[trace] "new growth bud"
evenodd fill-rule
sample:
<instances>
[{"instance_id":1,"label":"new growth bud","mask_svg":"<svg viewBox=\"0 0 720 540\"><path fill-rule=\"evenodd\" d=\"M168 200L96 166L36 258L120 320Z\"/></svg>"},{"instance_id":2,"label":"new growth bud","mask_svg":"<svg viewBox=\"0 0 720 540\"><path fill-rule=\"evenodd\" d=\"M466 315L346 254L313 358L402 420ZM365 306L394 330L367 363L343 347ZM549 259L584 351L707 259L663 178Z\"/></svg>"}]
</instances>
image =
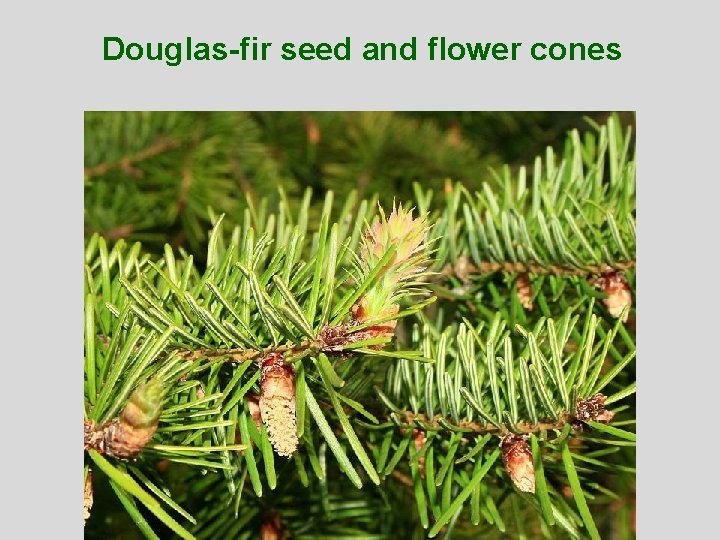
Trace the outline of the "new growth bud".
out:
<instances>
[{"instance_id":1,"label":"new growth bud","mask_svg":"<svg viewBox=\"0 0 720 540\"><path fill-rule=\"evenodd\" d=\"M374 264L382 258L392 245L397 249L393 259L390 263L390 267L397 268L418 254L426 239L428 230L426 222L426 216L422 216L416 219L412 217L412 209L405 211L401 204L398 208L394 207L390 215L387 219L380 208L381 216L379 221L369 228L365 235L365 240L361 248L361 254L364 260Z\"/></svg>"}]
</instances>

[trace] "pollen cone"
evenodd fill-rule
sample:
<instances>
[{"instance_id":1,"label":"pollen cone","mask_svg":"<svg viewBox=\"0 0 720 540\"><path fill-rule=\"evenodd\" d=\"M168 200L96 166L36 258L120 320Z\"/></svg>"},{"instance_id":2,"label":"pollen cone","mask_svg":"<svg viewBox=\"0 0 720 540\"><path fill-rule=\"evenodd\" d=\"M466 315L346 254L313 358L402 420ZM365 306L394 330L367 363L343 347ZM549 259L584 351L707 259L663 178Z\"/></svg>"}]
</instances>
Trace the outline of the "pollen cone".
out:
<instances>
[{"instance_id":1,"label":"pollen cone","mask_svg":"<svg viewBox=\"0 0 720 540\"><path fill-rule=\"evenodd\" d=\"M296 415L295 373L293 367L285 364L281 355L276 353L270 353L263 359L260 386L259 408L261 418L267 429L270 441L276 453L281 456L291 456L296 450L298 445Z\"/></svg>"}]
</instances>

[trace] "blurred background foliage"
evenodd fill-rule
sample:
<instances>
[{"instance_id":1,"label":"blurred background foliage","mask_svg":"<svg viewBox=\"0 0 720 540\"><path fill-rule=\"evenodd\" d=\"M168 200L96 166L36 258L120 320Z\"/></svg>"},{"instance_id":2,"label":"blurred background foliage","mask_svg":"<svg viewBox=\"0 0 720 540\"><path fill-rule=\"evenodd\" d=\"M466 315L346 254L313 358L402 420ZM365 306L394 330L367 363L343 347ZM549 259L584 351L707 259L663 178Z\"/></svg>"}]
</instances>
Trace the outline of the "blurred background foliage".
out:
<instances>
[{"instance_id":1,"label":"blurred background foliage","mask_svg":"<svg viewBox=\"0 0 720 540\"><path fill-rule=\"evenodd\" d=\"M206 231L210 228L209 207L216 213L226 213L230 222L241 223L247 196L256 202L265 197L271 208L276 207L280 195L277 188L282 187L290 204L299 207L306 188L312 188L311 217L319 214L326 189L332 189L340 201L352 190L358 190L358 200L377 194L384 205L413 198L412 183L417 181L426 189L441 190L446 178L463 183L471 192L492 178L488 170L507 164L512 168L528 164L549 145L560 152L568 131L577 127L581 132L589 130L588 118L602 124L610 113L597 112L87 112L85 119L85 237L97 232L110 240L142 241L144 249L160 254L165 242L199 254L205 252ZM632 114L620 114L622 125L634 125Z\"/></svg>"}]
</instances>

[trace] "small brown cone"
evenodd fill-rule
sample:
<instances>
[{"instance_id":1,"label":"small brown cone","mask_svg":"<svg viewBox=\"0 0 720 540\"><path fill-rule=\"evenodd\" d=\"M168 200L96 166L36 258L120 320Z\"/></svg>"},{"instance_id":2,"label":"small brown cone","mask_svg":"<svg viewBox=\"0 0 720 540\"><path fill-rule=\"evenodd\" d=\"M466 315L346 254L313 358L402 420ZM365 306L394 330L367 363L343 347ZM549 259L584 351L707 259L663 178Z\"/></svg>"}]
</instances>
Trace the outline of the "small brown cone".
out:
<instances>
[{"instance_id":1,"label":"small brown cone","mask_svg":"<svg viewBox=\"0 0 720 540\"><path fill-rule=\"evenodd\" d=\"M88 470L84 487L84 522L86 523L90 516L90 511L92 507L93 503L93 494L92 475L92 471Z\"/></svg>"},{"instance_id":2,"label":"small brown cone","mask_svg":"<svg viewBox=\"0 0 720 540\"><path fill-rule=\"evenodd\" d=\"M522 273L517 276L516 283L516 291L521 305L527 310L532 310L534 306L532 299L532 295L533 293L528 273Z\"/></svg>"},{"instance_id":3,"label":"small brown cone","mask_svg":"<svg viewBox=\"0 0 720 540\"><path fill-rule=\"evenodd\" d=\"M135 458L149 442L158 427L158 421L162 407L163 387L160 379L153 379L135 390L118 418L112 421L103 428L103 440L105 453L116 458L125 459Z\"/></svg>"},{"instance_id":4,"label":"small brown cone","mask_svg":"<svg viewBox=\"0 0 720 540\"><path fill-rule=\"evenodd\" d=\"M279 534L273 522L266 521L261 524L260 531L260 540L279 540Z\"/></svg>"},{"instance_id":5,"label":"small brown cone","mask_svg":"<svg viewBox=\"0 0 720 540\"><path fill-rule=\"evenodd\" d=\"M504 437L501 444L502 452L502 456L506 471L512 480L516 488L523 492L535 493L535 473L532 452L525 438L519 435L509 434Z\"/></svg>"},{"instance_id":6,"label":"small brown cone","mask_svg":"<svg viewBox=\"0 0 720 540\"><path fill-rule=\"evenodd\" d=\"M318 145L321 141L321 132L320 128L318 124L315 120L311 118L307 118L305 121L306 133L308 142L313 145Z\"/></svg>"},{"instance_id":7,"label":"small brown cone","mask_svg":"<svg viewBox=\"0 0 720 540\"><path fill-rule=\"evenodd\" d=\"M620 317L626 307L632 307L632 295L627 280L622 272L612 271L612 270L603 273L600 277L594 280L594 284L609 296L603 299L603 303L610 314L615 318ZM630 310L628 308L623 317L623 322L627 322Z\"/></svg>"},{"instance_id":8,"label":"small brown cone","mask_svg":"<svg viewBox=\"0 0 720 540\"><path fill-rule=\"evenodd\" d=\"M282 355L275 353L270 353L263 360L261 370L259 408L262 421L267 428L270 441L276 453L281 456L291 456L296 450L298 445L296 415L295 373L293 367L285 364Z\"/></svg>"},{"instance_id":9,"label":"small brown cone","mask_svg":"<svg viewBox=\"0 0 720 540\"><path fill-rule=\"evenodd\" d=\"M604 423L611 421L614 416L612 412L605 409L606 396L599 393L588 398L576 400L574 428L581 429L588 421L594 421Z\"/></svg>"},{"instance_id":10,"label":"small brown cone","mask_svg":"<svg viewBox=\"0 0 720 540\"><path fill-rule=\"evenodd\" d=\"M449 128L447 132L447 140L449 145L454 147L462 145L463 138L462 131L460 125L454 122ZM445 187L445 191L448 192L448 182L446 181ZM452 186L450 183L450 191L452 190Z\"/></svg>"},{"instance_id":11,"label":"small brown cone","mask_svg":"<svg viewBox=\"0 0 720 540\"><path fill-rule=\"evenodd\" d=\"M283 523L277 511L271 510L265 516L260 528L260 540L284 540L289 538L289 532Z\"/></svg>"}]
</instances>

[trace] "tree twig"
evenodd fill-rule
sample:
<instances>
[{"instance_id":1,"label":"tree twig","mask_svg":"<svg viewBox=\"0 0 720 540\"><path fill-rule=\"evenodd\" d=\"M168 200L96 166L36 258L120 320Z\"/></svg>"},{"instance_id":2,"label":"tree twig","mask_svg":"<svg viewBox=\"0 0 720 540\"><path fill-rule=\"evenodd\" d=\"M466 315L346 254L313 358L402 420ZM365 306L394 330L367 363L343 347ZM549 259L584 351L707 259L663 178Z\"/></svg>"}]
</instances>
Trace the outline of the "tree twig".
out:
<instances>
[{"instance_id":1,"label":"tree twig","mask_svg":"<svg viewBox=\"0 0 720 540\"><path fill-rule=\"evenodd\" d=\"M165 152L171 150L178 148L183 143L179 140L161 138L150 146L134 154L129 155L115 161L108 161L89 167L85 167L84 172L86 178L102 175L114 169L121 169L127 172L133 171L133 165L144 160Z\"/></svg>"},{"instance_id":2,"label":"tree twig","mask_svg":"<svg viewBox=\"0 0 720 540\"><path fill-rule=\"evenodd\" d=\"M483 262L479 265L475 265L465 258L461 265L457 262L453 265L449 263L436 275L436 280L442 280L454 275L465 282L471 275L480 275L500 272L513 273L526 273L540 275L573 276L581 277L593 275L599 275L609 270L626 271L636 267L636 259L616 262L611 268L606 265L591 265L581 268L571 266L553 265L542 266L536 263L525 264L520 262Z\"/></svg>"},{"instance_id":3,"label":"tree twig","mask_svg":"<svg viewBox=\"0 0 720 540\"><path fill-rule=\"evenodd\" d=\"M529 434L547 430L555 430L562 429L566 424L574 422L576 419L568 412L561 412L557 421L546 421L535 424L528 422L518 422L513 427L516 432L522 434ZM396 415L408 423L399 427L410 429L422 429L422 426L428 426L433 430L441 431L447 429L440 423L441 415L436 415L432 420L423 414L416 414L411 411L404 411ZM470 422L462 420L457 426L463 430L467 430L467 434L479 436L488 433L496 434L500 436L504 436L511 432L505 425L498 427L492 424L481 424L477 422ZM415 423L416 420L421 423L419 425Z\"/></svg>"}]
</instances>

